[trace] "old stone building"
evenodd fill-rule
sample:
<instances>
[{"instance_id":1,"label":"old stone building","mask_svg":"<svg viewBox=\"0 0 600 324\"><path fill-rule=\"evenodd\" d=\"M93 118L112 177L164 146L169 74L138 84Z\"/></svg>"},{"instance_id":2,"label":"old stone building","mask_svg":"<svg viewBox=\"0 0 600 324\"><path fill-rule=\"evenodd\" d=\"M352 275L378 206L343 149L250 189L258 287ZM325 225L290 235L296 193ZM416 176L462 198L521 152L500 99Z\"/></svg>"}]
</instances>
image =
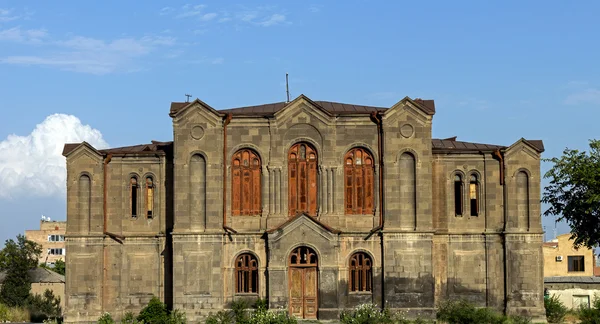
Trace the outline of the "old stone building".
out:
<instances>
[{"instance_id":1,"label":"old stone building","mask_svg":"<svg viewBox=\"0 0 600 324\"><path fill-rule=\"evenodd\" d=\"M171 103L174 141L100 150L85 143L64 145L67 164L67 249L66 322L95 320L105 310L119 317L127 311L138 311L154 294L195 321L226 307L238 298L267 298L271 308L283 308L301 318L329 319L338 317L340 310L367 302L417 313L431 313L437 303L449 298L465 298L479 305L544 318L542 234L540 214L540 155L543 150L542 141L521 139L509 146L479 144L431 137L434 101L405 98L389 109L311 100L303 95L290 102L221 110L216 110L199 100L187 103Z\"/></svg>"}]
</instances>

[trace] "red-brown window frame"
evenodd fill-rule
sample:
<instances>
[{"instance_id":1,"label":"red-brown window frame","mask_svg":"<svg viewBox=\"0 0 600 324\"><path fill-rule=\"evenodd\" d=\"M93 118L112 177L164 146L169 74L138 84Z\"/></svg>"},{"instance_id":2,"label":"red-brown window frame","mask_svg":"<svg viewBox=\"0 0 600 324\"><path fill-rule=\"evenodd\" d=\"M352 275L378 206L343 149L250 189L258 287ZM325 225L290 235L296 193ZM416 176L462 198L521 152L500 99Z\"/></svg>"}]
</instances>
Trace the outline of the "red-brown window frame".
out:
<instances>
[{"instance_id":1,"label":"red-brown window frame","mask_svg":"<svg viewBox=\"0 0 600 324\"><path fill-rule=\"evenodd\" d=\"M258 262L257 258L251 253L244 253L239 255L236 259L235 265L236 283L236 294L258 294L259 289Z\"/></svg>"},{"instance_id":2,"label":"red-brown window frame","mask_svg":"<svg viewBox=\"0 0 600 324\"><path fill-rule=\"evenodd\" d=\"M317 212L318 182L317 176L318 160L317 150L310 144L305 142L301 142L294 145L289 149L288 154L288 210L289 216L294 216L300 212L304 212L311 216L316 216Z\"/></svg>"},{"instance_id":3,"label":"red-brown window frame","mask_svg":"<svg viewBox=\"0 0 600 324\"><path fill-rule=\"evenodd\" d=\"M477 173L472 173L469 178L469 196L470 216L479 216L479 206L480 202L479 195L480 195L479 190L479 177Z\"/></svg>"},{"instance_id":4,"label":"red-brown window frame","mask_svg":"<svg viewBox=\"0 0 600 324\"><path fill-rule=\"evenodd\" d=\"M373 276L373 264L372 259L369 254L362 252L355 252L351 257L349 263L349 280L348 280L350 292L372 292Z\"/></svg>"},{"instance_id":5,"label":"red-brown window frame","mask_svg":"<svg viewBox=\"0 0 600 324\"><path fill-rule=\"evenodd\" d=\"M145 203L146 217L151 220L154 216L155 196L155 191L154 178L151 176L147 176L145 182ZM151 203L149 200L152 199Z\"/></svg>"},{"instance_id":6,"label":"red-brown window frame","mask_svg":"<svg viewBox=\"0 0 600 324\"><path fill-rule=\"evenodd\" d=\"M231 209L233 217L243 215L245 216L260 215L262 211L261 180L262 162L259 155L254 150L245 148L238 150L232 157L231 172L232 194Z\"/></svg>"},{"instance_id":7,"label":"red-brown window frame","mask_svg":"<svg viewBox=\"0 0 600 324\"><path fill-rule=\"evenodd\" d=\"M344 159L344 192L345 214L370 214L374 213L374 160L372 154L364 148L357 147L352 149L345 154Z\"/></svg>"}]
</instances>

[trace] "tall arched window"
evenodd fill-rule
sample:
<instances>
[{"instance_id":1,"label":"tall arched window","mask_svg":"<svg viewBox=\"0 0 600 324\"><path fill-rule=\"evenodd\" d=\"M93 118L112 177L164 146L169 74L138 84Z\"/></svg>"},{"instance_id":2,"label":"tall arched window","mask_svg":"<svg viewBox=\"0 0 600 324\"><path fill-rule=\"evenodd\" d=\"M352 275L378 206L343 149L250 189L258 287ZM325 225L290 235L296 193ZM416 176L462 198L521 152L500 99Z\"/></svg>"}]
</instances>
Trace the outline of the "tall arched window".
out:
<instances>
[{"instance_id":1,"label":"tall arched window","mask_svg":"<svg viewBox=\"0 0 600 324\"><path fill-rule=\"evenodd\" d=\"M529 175L524 171L519 171L516 176L517 191L516 195L517 209L517 226L520 228L529 228L529 212L530 214L529 205Z\"/></svg>"},{"instance_id":2,"label":"tall arched window","mask_svg":"<svg viewBox=\"0 0 600 324\"><path fill-rule=\"evenodd\" d=\"M232 162L232 215L260 215L261 211L261 160L257 153L248 149L243 149L238 151L233 155Z\"/></svg>"},{"instance_id":3,"label":"tall arched window","mask_svg":"<svg viewBox=\"0 0 600 324\"><path fill-rule=\"evenodd\" d=\"M146 193L146 216L148 219L152 219L154 215L153 213L154 209L154 182L152 177L148 176L146 179L145 189Z\"/></svg>"},{"instance_id":4,"label":"tall arched window","mask_svg":"<svg viewBox=\"0 0 600 324\"><path fill-rule=\"evenodd\" d=\"M78 200L78 205L80 216L79 223L80 221L80 232L89 232L91 229L91 178L87 175L84 174L79 177Z\"/></svg>"},{"instance_id":5,"label":"tall arched window","mask_svg":"<svg viewBox=\"0 0 600 324\"><path fill-rule=\"evenodd\" d=\"M459 174L455 174L454 177L454 199L455 215L458 216L462 216L463 210L463 180L461 175Z\"/></svg>"},{"instance_id":6,"label":"tall arched window","mask_svg":"<svg viewBox=\"0 0 600 324\"><path fill-rule=\"evenodd\" d=\"M137 177L133 176L130 179L130 207L131 217L135 217L134 218L138 216L138 181Z\"/></svg>"},{"instance_id":7,"label":"tall arched window","mask_svg":"<svg viewBox=\"0 0 600 324\"><path fill-rule=\"evenodd\" d=\"M317 206L317 163L318 163L316 150L309 143L298 143L290 148L288 155L288 171L289 203L289 215L292 216L299 212L304 212L312 216L316 216Z\"/></svg>"},{"instance_id":8,"label":"tall arched window","mask_svg":"<svg viewBox=\"0 0 600 324\"><path fill-rule=\"evenodd\" d=\"M374 163L371 154L366 150L362 148L354 148L345 155L344 173L345 183L345 210L346 214L368 214L374 212Z\"/></svg>"},{"instance_id":9,"label":"tall arched window","mask_svg":"<svg viewBox=\"0 0 600 324\"><path fill-rule=\"evenodd\" d=\"M469 191L470 213L471 216L478 216L479 214L479 182L477 174L471 174L470 176Z\"/></svg>"},{"instance_id":10,"label":"tall arched window","mask_svg":"<svg viewBox=\"0 0 600 324\"><path fill-rule=\"evenodd\" d=\"M258 293L258 262L256 258L253 254L248 253L244 253L237 257L235 265L236 279L236 293Z\"/></svg>"},{"instance_id":11,"label":"tall arched window","mask_svg":"<svg viewBox=\"0 0 600 324\"><path fill-rule=\"evenodd\" d=\"M366 253L362 252L357 252L352 255L350 259L349 270L349 287L351 292L372 292L372 260L370 256Z\"/></svg>"}]
</instances>

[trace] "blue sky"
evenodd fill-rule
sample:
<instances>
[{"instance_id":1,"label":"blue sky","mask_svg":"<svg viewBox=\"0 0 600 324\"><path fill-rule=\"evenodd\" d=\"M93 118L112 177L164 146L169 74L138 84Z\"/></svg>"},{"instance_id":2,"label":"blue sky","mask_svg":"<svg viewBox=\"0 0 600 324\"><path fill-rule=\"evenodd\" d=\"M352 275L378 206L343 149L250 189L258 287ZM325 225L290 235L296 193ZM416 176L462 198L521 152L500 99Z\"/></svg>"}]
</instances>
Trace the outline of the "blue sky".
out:
<instances>
[{"instance_id":1,"label":"blue sky","mask_svg":"<svg viewBox=\"0 0 600 324\"><path fill-rule=\"evenodd\" d=\"M372 105L390 106L405 96L437 100L433 132L434 137L458 136L459 140L508 145L522 137L545 140L545 158L559 155L565 147L586 149L590 138L599 138L596 124L600 114L599 20L600 3L591 1L303 1L241 2L219 1L0 1L0 215L4 223L0 230L0 242L36 227L42 214L58 220L65 219L64 159L59 155L63 142L86 140L97 146L118 146L173 139L168 109L170 101L184 101L186 92L218 109L285 100L285 72L289 72L291 97L304 93L312 99ZM543 219L551 238L554 219ZM558 234L569 231L566 226L559 225Z\"/></svg>"}]
</instances>

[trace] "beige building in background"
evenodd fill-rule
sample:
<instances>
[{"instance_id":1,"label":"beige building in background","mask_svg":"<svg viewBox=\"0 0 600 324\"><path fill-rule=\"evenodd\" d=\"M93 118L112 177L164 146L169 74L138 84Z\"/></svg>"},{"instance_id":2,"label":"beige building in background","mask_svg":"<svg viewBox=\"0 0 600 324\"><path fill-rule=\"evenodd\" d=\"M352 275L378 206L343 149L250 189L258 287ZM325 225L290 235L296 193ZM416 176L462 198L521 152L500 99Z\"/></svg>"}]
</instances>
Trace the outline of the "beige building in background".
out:
<instances>
[{"instance_id":1,"label":"beige building in background","mask_svg":"<svg viewBox=\"0 0 600 324\"><path fill-rule=\"evenodd\" d=\"M31 295L39 295L43 296L46 290L51 290L55 297L60 297L60 304L64 312L65 304L65 276L43 268L38 267L28 271L31 282ZM5 272L0 272L0 287L4 280L6 275Z\"/></svg>"},{"instance_id":2,"label":"beige building in background","mask_svg":"<svg viewBox=\"0 0 600 324\"><path fill-rule=\"evenodd\" d=\"M45 263L50 266L53 266L56 261L60 259L65 261L66 257L65 236L67 221L52 221L44 217L40 222L40 230L26 230L25 235L26 239L37 243L42 246L42 253L40 257L39 263Z\"/></svg>"},{"instance_id":3,"label":"beige building in background","mask_svg":"<svg viewBox=\"0 0 600 324\"><path fill-rule=\"evenodd\" d=\"M544 277L571 276L594 276L595 256L593 250L585 247L575 248L573 242L570 238L571 234L569 233L557 236L557 238L543 244L544 264Z\"/></svg>"}]
</instances>

